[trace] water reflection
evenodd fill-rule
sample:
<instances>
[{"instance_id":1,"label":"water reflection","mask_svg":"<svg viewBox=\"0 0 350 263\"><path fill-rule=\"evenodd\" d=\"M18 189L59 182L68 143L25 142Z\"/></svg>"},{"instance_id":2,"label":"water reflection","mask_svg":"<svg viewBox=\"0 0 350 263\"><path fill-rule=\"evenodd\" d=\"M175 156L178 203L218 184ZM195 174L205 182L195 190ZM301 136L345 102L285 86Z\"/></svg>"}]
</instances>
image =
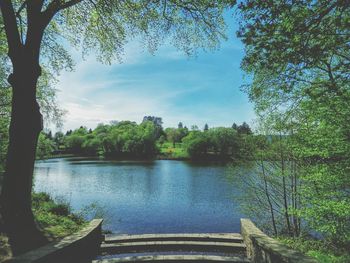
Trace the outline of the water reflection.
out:
<instances>
[{"instance_id":1,"label":"water reflection","mask_svg":"<svg viewBox=\"0 0 350 263\"><path fill-rule=\"evenodd\" d=\"M169 161L165 160L144 162L132 161L110 161L81 158L65 158L46 161L40 161L36 163L35 174L35 191L43 191L48 192L55 196L68 196L74 209L78 210L91 203L97 203L106 209L106 215L109 219L105 227L113 232L122 233L209 232L226 232L239 231L239 221L240 215L237 210L237 205L231 200L235 189L226 179L225 174L227 170L225 166L184 162L185 161Z\"/></svg>"}]
</instances>

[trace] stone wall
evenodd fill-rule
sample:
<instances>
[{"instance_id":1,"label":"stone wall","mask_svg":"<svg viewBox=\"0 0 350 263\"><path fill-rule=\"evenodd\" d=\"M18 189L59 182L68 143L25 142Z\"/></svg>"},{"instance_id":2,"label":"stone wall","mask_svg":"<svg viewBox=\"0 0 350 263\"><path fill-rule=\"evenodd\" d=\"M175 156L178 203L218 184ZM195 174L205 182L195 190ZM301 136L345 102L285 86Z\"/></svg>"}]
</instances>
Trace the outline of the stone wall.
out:
<instances>
[{"instance_id":1,"label":"stone wall","mask_svg":"<svg viewBox=\"0 0 350 263\"><path fill-rule=\"evenodd\" d=\"M299 252L289 248L276 240L270 237L265 234L253 224L251 220L247 219L241 219L241 232L244 241L247 246L247 256L251 259L252 263L317 263L317 261Z\"/></svg>"},{"instance_id":2,"label":"stone wall","mask_svg":"<svg viewBox=\"0 0 350 263\"><path fill-rule=\"evenodd\" d=\"M86 227L74 234L64 238L60 241L54 242L11 259L5 262L10 263L67 263L80 262L78 263L90 262L98 254L100 245L102 238L101 228L103 219L94 219Z\"/></svg>"}]
</instances>

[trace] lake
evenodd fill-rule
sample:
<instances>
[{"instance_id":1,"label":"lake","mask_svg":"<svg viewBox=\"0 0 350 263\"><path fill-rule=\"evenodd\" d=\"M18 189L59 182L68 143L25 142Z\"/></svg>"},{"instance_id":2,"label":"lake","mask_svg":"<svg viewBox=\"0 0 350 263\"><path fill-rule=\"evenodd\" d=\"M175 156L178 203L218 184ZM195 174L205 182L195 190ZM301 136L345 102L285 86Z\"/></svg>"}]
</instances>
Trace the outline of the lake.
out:
<instances>
[{"instance_id":1,"label":"lake","mask_svg":"<svg viewBox=\"0 0 350 263\"><path fill-rule=\"evenodd\" d=\"M104 228L115 233L127 233L131 234L142 233L228 232L239 232L241 215L238 210L238 205L234 198L235 190L234 184L227 179L228 168L224 165L208 164L200 164L183 161L162 160L150 161L112 161L83 158L58 158L36 162L34 176L34 190L47 192L57 199L63 199L70 203L74 211L80 211L89 205L96 204L98 212L105 217ZM93 212L86 216L91 217Z\"/></svg>"}]
</instances>

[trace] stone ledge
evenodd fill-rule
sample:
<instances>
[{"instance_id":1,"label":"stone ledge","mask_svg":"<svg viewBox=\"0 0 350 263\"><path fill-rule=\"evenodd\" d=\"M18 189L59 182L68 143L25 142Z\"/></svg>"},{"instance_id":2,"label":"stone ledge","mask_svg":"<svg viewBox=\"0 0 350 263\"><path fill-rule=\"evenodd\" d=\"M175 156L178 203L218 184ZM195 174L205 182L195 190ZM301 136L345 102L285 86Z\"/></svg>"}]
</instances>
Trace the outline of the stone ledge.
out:
<instances>
[{"instance_id":1,"label":"stone ledge","mask_svg":"<svg viewBox=\"0 0 350 263\"><path fill-rule=\"evenodd\" d=\"M13 258L6 261L6 263L54 263L63 262L67 263L74 262L87 262L97 255L102 238L101 230L103 219L93 219L86 227L74 234L66 237L59 241L51 243L39 248Z\"/></svg>"},{"instance_id":2,"label":"stone ledge","mask_svg":"<svg viewBox=\"0 0 350 263\"><path fill-rule=\"evenodd\" d=\"M206 241L211 240L209 241L224 242L224 241L231 242L242 242L243 240L241 234L237 233L177 233L165 234L162 233L158 234L137 234L133 235L117 234L111 234L105 235L105 243L111 243L130 242L153 241Z\"/></svg>"},{"instance_id":3,"label":"stone ledge","mask_svg":"<svg viewBox=\"0 0 350 263\"><path fill-rule=\"evenodd\" d=\"M247 219L241 219L241 232L243 239L247 246L247 254L251 259L253 263L316 263L318 262L314 259L290 248L286 246L278 241L268 236L259 229L253 224L251 220Z\"/></svg>"},{"instance_id":4,"label":"stone ledge","mask_svg":"<svg viewBox=\"0 0 350 263\"><path fill-rule=\"evenodd\" d=\"M208 262L219 262L242 263L251 263L247 258L239 256L228 256L206 255L151 255L147 256L143 256L125 257L110 259L106 259L96 260L92 263L105 263L138 262L173 262L177 263L182 262L201 262L199 263Z\"/></svg>"}]
</instances>

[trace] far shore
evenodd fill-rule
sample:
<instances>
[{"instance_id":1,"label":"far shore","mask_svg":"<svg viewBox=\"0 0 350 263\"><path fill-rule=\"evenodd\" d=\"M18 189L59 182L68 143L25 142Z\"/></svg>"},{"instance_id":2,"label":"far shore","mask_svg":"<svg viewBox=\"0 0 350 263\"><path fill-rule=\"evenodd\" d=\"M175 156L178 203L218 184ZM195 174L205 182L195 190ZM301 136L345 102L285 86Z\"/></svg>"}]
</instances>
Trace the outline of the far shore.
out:
<instances>
[{"instance_id":1,"label":"far shore","mask_svg":"<svg viewBox=\"0 0 350 263\"><path fill-rule=\"evenodd\" d=\"M225 163L232 161L228 158L224 160L222 159L218 159L218 156L200 158L192 159L188 157L175 157L167 155L159 154L155 156L149 158L139 157L113 157L95 156L83 155L67 154L69 153L64 154L60 153L62 154L54 154L44 158L39 158L36 160L46 160L58 158L75 158L73 157L80 158L78 157L89 158L107 160L121 161L130 160L142 161L159 160L181 161L198 162L217 162L219 161Z\"/></svg>"}]
</instances>

